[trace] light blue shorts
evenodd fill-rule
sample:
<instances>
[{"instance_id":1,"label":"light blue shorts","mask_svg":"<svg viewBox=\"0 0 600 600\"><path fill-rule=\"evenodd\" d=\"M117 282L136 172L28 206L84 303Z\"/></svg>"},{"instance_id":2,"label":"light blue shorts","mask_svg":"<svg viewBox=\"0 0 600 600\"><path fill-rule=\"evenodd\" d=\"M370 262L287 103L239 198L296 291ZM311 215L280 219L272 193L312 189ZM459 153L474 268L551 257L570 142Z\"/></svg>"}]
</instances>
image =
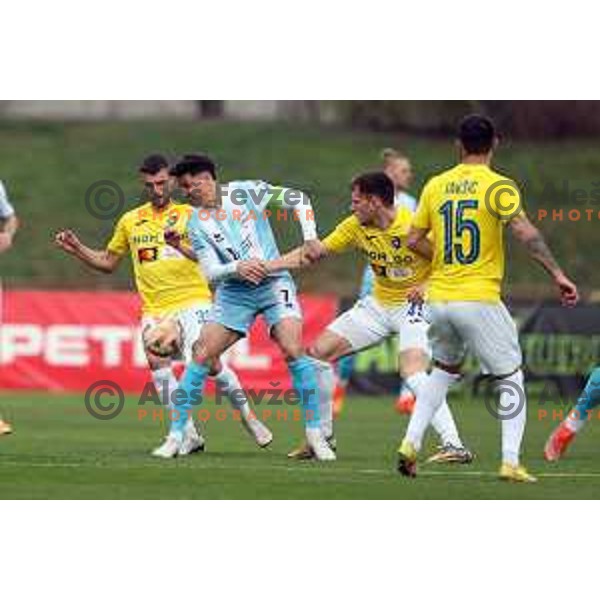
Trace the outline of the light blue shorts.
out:
<instances>
[{"instance_id":1,"label":"light blue shorts","mask_svg":"<svg viewBox=\"0 0 600 600\"><path fill-rule=\"evenodd\" d=\"M262 315L270 329L284 318L294 317L301 319L302 314L298 301L295 283L288 274L269 278L260 284L256 285L234 282L227 282L217 287L211 313L209 319L227 328L246 335L250 327L258 315Z\"/></svg>"}]
</instances>

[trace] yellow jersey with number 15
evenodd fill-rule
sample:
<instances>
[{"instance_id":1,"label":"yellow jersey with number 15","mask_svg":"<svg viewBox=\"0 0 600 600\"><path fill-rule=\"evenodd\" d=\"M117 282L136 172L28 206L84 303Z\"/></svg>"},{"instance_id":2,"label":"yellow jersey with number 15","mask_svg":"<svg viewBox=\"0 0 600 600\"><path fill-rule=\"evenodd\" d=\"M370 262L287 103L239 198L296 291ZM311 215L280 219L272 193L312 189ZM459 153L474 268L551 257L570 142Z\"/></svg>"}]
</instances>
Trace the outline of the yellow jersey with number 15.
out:
<instances>
[{"instance_id":1,"label":"yellow jersey with number 15","mask_svg":"<svg viewBox=\"0 0 600 600\"><path fill-rule=\"evenodd\" d=\"M353 247L363 251L374 273L374 284L373 295L378 302L386 307L405 303L409 290L425 281L430 273L430 262L407 248L406 241L413 215L411 211L403 207L397 207L394 220L387 229L361 225L356 216L350 216L340 223L322 242L331 253L339 253Z\"/></svg>"},{"instance_id":2,"label":"yellow jersey with number 15","mask_svg":"<svg viewBox=\"0 0 600 600\"><path fill-rule=\"evenodd\" d=\"M197 264L184 256L165 242L163 233L167 229L172 229L183 235L183 243L189 244L187 237L187 223L194 210L191 206L171 203L161 210L155 210L151 203L147 203L124 214L117 223L113 236L108 245L107 250L120 256L129 252L133 263L135 282L143 304L143 314L151 316L164 316L197 303L211 301L211 294L207 281L202 275Z\"/></svg>"},{"instance_id":3,"label":"yellow jersey with number 15","mask_svg":"<svg viewBox=\"0 0 600 600\"><path fill-rule=\"evenodd\" d=\"M427 298L429 302L468 301L499 302L505 262L503 233L505 224L522 211L521 195L515 183L484 165L460 164L432 178L424 187L418 208L413 221L413 226L432 232L434 251L428 289Z\"/></svg>"}]
</instances>

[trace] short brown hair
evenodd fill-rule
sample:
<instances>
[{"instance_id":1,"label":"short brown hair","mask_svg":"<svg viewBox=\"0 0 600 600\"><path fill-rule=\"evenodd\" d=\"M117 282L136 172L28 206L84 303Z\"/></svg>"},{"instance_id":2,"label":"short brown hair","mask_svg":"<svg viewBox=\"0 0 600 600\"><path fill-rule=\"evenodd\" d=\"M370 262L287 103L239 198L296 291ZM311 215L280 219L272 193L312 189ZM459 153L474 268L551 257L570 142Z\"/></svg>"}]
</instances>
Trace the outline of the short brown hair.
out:
<instances>
[{"instance_id":1,"label":"short brown hair","mask_svg":"<svg viewBox=\"0 0 600 600\"><path fill-rule=\"evenodd\" d=\"M352 188L356 187L361 194L376 196L382 199L383 204L389 207L393 206L395 193L394 189L394 185L391 179L382 171L375 171L361 174L353 179L352 184Z\"/></svg>"}]
</instances>

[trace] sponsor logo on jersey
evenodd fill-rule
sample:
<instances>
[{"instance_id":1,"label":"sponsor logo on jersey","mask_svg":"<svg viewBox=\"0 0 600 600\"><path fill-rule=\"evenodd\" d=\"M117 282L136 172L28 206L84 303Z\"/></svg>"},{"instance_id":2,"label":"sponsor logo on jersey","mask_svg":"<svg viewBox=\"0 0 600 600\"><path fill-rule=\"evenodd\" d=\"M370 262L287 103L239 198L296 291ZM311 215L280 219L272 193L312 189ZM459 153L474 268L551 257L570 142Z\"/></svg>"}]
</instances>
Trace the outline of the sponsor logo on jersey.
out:
<instances>
[{"instance_id":1,"label":"sponsor logo on jersey","mask_svg":"<svg viewBox=\"0 0 600 600\"><path fill-rule=\"evenodd\" d=\"M155 262L158 258L158 248L154 247L149 248L142 248L138 249L138 260L140 263L151 262Z\"/></svg>"}]
</instances>

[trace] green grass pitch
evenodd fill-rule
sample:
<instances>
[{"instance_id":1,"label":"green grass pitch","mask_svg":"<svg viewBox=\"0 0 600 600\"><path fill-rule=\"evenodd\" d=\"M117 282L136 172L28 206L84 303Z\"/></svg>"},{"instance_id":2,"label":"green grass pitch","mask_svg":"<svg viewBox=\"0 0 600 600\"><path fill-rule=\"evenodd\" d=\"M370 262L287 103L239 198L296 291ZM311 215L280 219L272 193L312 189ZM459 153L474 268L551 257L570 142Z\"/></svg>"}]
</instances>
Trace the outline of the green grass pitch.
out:
<instances>
[{"instance_id":1,"label":"green grass pitch","mask_svg":"<svg viewBox=\"0 0 600 600\"><path fill-rule=\"evenodd\" d=\"M544 442L555 422L537 419L538 406L531 401L524 462L541 480L535 485L511 484L497 481L500 425L486 411L481 401L467 397L453 396L451 403L463 437L478 456L471 466L421 466L417 480L405 480L394 472L394 452L408 421L394 412L392 397L349 397L336 429L339 447L336 464L297 463L286 459L285 454L300 437L301 424L292 420L269 421L276 438L269 449L257 449L239 424L230 418L224 421L209 420L206 425L207 452L167 462L151 458L148 453L159 441L162 431L160 423L149 420L138 421L135 399L129 397L122 415L110 421L96 421L85 412L82 395L10 394L0 394L0 409L15 422L16 434L0 438L0 498L113 499L187 498L244 499L530 499L597 498L600 488L600 465L596 442L600 439L600 425L592 422L577 440L566 459L555 465L545 465L541 455ZM430 436L428 450L436 441Z\"/></svg>"}]
</instances>

